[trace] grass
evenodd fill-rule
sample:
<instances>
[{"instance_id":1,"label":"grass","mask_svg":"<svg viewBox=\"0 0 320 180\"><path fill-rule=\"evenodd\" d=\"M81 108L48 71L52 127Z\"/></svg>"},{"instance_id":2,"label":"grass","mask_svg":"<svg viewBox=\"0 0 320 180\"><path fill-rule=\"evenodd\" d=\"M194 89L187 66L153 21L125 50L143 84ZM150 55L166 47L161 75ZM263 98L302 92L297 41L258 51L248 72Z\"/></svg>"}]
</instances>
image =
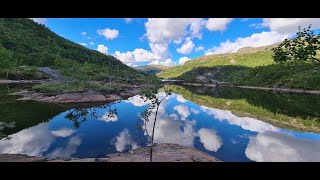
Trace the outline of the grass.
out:
<instances>
[{"instance_id":1,"label":"grass","mask_svg":"<svg viewBox=\"0 0 320 180\"><path fill-rule=\"evenodd\" d=\"M198 89L194 87L190 88L171 85L166 88L170 88L174 93L181 94L186 99L203 106L229 110L236 115L250 117L265 121L278 127L287 128L302 131L307 131L320 132L320 115L317 110L318 106L314 106L314 104L320 104L319 96L311 96L291 95L260 91L236 89L232 88L222 88L221 91L213 91L209 93L212 89L208 88L205 90L204 88L200 88L200 93L196 93Z\"/></svg>"},{"instance_id":2,"label":"grass","mask_svg":"<svg viewBox=\"0 0 320 180\"><path fill-rule=\"evenodd\" d=\"M2 68L0 68L0 79L17 80L35 80L44 79L48 79L49 77L47 74L40 72L33 66L20 66L20 67Z\"/></svg>"},{"instance_id":3,"label":"grass","mask_svg":"<svg viewBox=\"0 0 320 180\"><path fill-rule=\"evenodd\" d=\"M68 93L85 92L91 90L107 94L111 93L115 93L116 94L121 91L122 88L124 88L124 85L118 84L112 84L110 85L106 83L98 82L97 82L75 81L73 82L54 82L39 84L32 86L32 89L36 91L45 93L50 94Z\"/></svg>"},{"instance_id":4,"label":"grass","mask_svg":"<svg viewBox=\"0 0 320 180\"><path fill-rule=\"evenodd\" d=\"M250 48L246 51L241 51L234 53L215 54L213 55L202 56L187 62L183 65L178 66L167 69L157 74L158 77L163 78L171 78L184 80L188 82L207 83L211 83L216 80L230 83L238 85L256 86L265 87L296 88L310 90L320 90L320 63L313 61L308 61L296 63L296 62L289 61L283 64L273 63L271 47L276 46L274 45L269 46L254 48ZM320 53L318 53L316 57L320 58Z\"/></svg>"},{"instance_id":5,"label":"grass","mask_svg":"<svg viewBox=\"0 0 320 180\"><path fill-rule=\"evenodd\" d=\"M203 67L207 67L222 66L231 65L249 67L254 67L264 65L268 65L273 63L272 56L272 52L270 51L261 51L263 52L245 53L230 53L210 55L206 56L202 56L186 62L184 65L176 66L165 70L157 74L158 77L163 78L176 78L196 68Z\"/></svg>"}]
</instances>

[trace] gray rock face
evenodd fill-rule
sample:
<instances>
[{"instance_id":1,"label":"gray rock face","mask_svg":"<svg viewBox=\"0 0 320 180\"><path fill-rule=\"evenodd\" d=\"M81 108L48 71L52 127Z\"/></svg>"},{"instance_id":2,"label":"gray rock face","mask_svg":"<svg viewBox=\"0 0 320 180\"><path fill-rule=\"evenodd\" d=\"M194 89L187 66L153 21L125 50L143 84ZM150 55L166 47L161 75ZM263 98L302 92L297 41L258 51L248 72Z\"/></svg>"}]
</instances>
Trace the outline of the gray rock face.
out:
<instances>
[{"instance_id":1,"label":"gray rock face","mask_svg":"<svg viewBox=\"0 0 320 180\"><path fill-rule=\"evenodd\" d=\"M52 79L60 79L60 75L57 71L52 69L53 68L47 67L39 67L38 70L39 71L47 74L50 75Z\"/></svg>"}]
</instances>

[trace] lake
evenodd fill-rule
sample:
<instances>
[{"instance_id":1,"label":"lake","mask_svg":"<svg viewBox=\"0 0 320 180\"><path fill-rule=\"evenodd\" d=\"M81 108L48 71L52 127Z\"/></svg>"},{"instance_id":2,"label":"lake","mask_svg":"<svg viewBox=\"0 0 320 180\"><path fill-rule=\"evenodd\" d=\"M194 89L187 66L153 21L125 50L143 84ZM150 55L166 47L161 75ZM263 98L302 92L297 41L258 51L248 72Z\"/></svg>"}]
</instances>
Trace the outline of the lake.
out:
<instances>
[{"instance_id":1,"label":"lake","mask_svg":"<svg viewBox=\"0 0 320 180\"><path fill-rule=\"evenodd\" d=\"M173 93L162 102L159 108L155 130L154 143L173 143L194 148L214 156L223 161L234 161L238 162L255 161L320 161L320 134L302 130L297 121L301 122L308 126L319 126L320 116L320 96L310 95L285 94L263 91L232 88L207 88L171 86ZM144 147L148 145L148 134L141 130L144 119L140 115L148 106L148 102L144 102L139 95L131 97L128 99L89 108L71 108L63 106L30 101L16 101L17 96L7 96L8 93L17 91L21 87L5 85L0 85L0 153L23 154L52 158L67 158L102 157L110 153L130 151L139 147ZM145 126L148 130L152 129L152 120ZM160 90L158 96L163 97L165 93ZM288 122L293 119L293 127ZM281 123L270 119L278 119Z\"/></svg>"}]
</instances>

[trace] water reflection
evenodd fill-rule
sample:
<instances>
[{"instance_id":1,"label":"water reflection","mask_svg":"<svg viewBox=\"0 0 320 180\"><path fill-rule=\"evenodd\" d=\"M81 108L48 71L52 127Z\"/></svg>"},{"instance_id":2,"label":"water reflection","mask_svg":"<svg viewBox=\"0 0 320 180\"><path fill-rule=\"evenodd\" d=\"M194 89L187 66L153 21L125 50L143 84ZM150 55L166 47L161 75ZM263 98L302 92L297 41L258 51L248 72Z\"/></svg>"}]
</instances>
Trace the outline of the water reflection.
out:
<instances>
[{"instance_id":1,"label":"water reflection","mask_svg":"<svg viewBox=\"0 0 320 180\"><path fill-rule=\"evenodd\" d=\"M70 158L75 152L76 154L77 149L80 145L82 141L80 137L76 136L74 136L69 139L65 147L59 147L55 149L50 153L47 155L45 156L52 159L54 159L58 158L63 159Z\"/></svg>"},{"instance_id":2,"label":"water reflection","mask_svg":"<svg viewBox=\"0 0 320 180\"><path fill-rule=\"evenodd\" d=\"M320 134L314 133L303 133L279 128L254 118L238 116L228 110L211 106L221 103L221 107L227 107L234 106L236 102L226 96L212 99L212 94L192 94L188 92L173 94L164 100L159 107L154 139L154 143L173 143L195 148L212 155L224 161L320 161ZM149 102L144 102L138 95L125 100L90 108L74 108L60 112L53 109L52 112L59 112L53 115L33 116L34 122L41 122L36 125L29 123L20 119L15 121L19 117L13 117L16 112L8 109L15 110L16 103L6 103L7 111L3 111L2 119L7 121L0 121L0 132L6 132L11 129L24 125L22 130L9 134L9 139L1 138L0 143L0 153L15 153L52 158L93 157L102 157L109 153L120 152L126 152L139 147L146 147L149 143L150 136L136 127L144 124L144 118L140 116L141 112L145 111ZM151 132L155 113L151 113L150 121L144 127ZM32 121L28 112L24 111L19 111L17 116L22 117L27 113L26 117L28 121ZM41 104L45 112L52 106ZM162 92L157 94L160 99L166 95ZM314 118L316 113L311 113L310 109L306 109L307 114L312 114ZM37 107L41 105L33 105L34 102L28 102L30 106ZM308 107L315 106L318 104L309 104ZM298 100L298 96L290 99ZM206 93L202 88L201 93Z\"/></svg>"},{"instance_id":3,"label":"water reflection","mask_svg":"<svg viewBox=\"0 0 320 180\"><path fill-rule=\"evenodd\" d=\"M220 137L219 137L214 129L211 129L201 128L198 132L200 139L200 141L208 151L212 151L216 152L222 145L222 141Z\"/></svg>"},{"instance_id":4,"label":"water reflection","mask_svg":"<svg viewBox=\"0 0 320 180\"><path fill-rule=\"evenodd\" d=\"M135 142L130 134L128 129L124 129L116 138L115 145L116 149L118 152L122 152L126 150L130 150L139 148L138 144Z\"/></svg>"},{"instance_id":5,"label":"water reflection","mask_svg":"<svg viewBox=\"0 0 320 180\"><path fill-rule=\"evenodd\" d=\"M54 141L54 137L53 135L49 130L49 123L42 123L38 125L21 131L15 134L11 135L9 140L0 140L0 153L19 154L26 154L34 156L42 156L42 153L48 149L53 141Z\"/></svg>"},{"instance_id":6,"label":"water reflection","mask_svg":"<svg viewBox=\"0 0 320 180\"><path fill-rule=\"evenodd\" d=\"M295 136L290 133L284 133L268 131L267 132L259 133L254 137L250 137L250 140L245 152L248 158L255 161L261 162L268 161L266 162L279 161L291 161L295 162L304 161L309 162L307 161L320 162L320 136L314 136L318 139L309 139Z\"/></svg>"}]
</instances>

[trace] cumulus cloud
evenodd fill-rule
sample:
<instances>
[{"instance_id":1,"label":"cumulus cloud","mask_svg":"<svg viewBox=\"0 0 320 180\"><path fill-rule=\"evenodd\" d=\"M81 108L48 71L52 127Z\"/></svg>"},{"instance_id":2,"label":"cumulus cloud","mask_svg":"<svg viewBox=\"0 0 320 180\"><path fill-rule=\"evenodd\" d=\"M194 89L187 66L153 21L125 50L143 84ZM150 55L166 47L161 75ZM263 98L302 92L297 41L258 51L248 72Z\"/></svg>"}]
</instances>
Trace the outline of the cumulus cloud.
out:
<instances>
[{"instance_id":1,"label":"cumulus cloud","mask_svg":"<svg viewBox=\"0 0 320 180\"><path fill-rule=\"evenodd\" d=\"M106 29L102 29L97 31L99 35L104 36L107 40L109 39L111 40L117 38L119 34L119 31L115 29L111 29L107 28Z\"/></svg>"},{"instance_id":2,"label":"cumulus cloud","mask_svg":"<svg viewBox=\"0 0 320 180\"><path fill-rule=\"evenodd\" d=\"M163 61L157 60L150 63L151 64L159 65L168 66L174 66L177 64L169 58Z\"/></svg>"},{"instance_id":3,"label":"cumulus cloud","mask_svg":"<svg viewBox=\"0 0 320 180\"><path fill-rule=\"evenodd\" d=\"M179 65L181 65L190 60L192 60L190 58L186 57L181 57L178 62L179 62Z\"/></svg>"},{"instance_id":4,"label":"cumulus cloud","mask_svg":"<svg viewBox=\"0 0 320 180\"><path fill-rule=\"evenodd\" d=\"M210 129L202 128L198 131L198 133L200 140L200 141L208 151L212 151L216 152L222 145L222 141L220 137L219 137L214 129Z\"/></svg>"},{"instance_id":5,"label":"cumulus cloud","mask_svg":"<svg viewBox=\"0 0 320 180\"><path fill-rule=\"evenodd\" d=\"M188 18L148 18L148 20L145 24L146 32L146 36L151 43L163 43L178 40L184 37L187 33L186 29L190 21Z\"/></svg>"},{"instance_id":6,"label":"cumulus cloud","mask_svg":"<svg viewBox=\"0 0 320 180\"><path fill-rule=\"evenodd\" d=\"M256 47L269 45L280 42L289 37L289 35L285 34L280 34L276 32L260 32L262 33L257 33L250 35L252 36L242 38L242 37L237 38L236 40L232 42L228 40L224 42L220 43L221 44L205 51L206 56L207 55L212 54L217 54L229 52L236 52L238 49L249 46L252 47Z\"/></svg>"},{"instance_id":7,"label":"cumulus cloud","mask_svg":"<svg viewBox=\"0 0 320 180\"><path fill-rule=\"evenodd\" d=\"M206 23L206 28L210 31L224 31L227 27L227 26L231 21L232 23L233 18L209 18L207 22Z\"/></svg>"},{"instance_id":8,"label":"cumulus cloud","mask_svg":"<svg viewBox=\"0 0 320 180\"><path fill-rule=\"evenodd\" d=\"M49 154L48 153L47 157L52 159L59 158L70 158L72 154L76 153L77 150L81 143L81 139L79 137L75 136L76 137L71 137L66 146L67 147L59 147L54 150Z\"/></svg>"},{"instance_id":9,"label":"cumulus cloud","mask_svg":"<svg viewBox=\"0 0 320 180\"><path fill-rule=\"evenodd\" d=\"M275 131L279 130L275 127L269 124L259 120L253 118L245 117L239 117L231 113L231 111L226 110L222 110L214 108L210 108L203 106L201 106L201 110L209 115L211 115L215 118L214 119L221 121L227 121L229 124L234 125L240 126L241 128L255 132L263 132L273 130L271 131Z\"/></svg>"},{"instance_id":10,"label":"cumulus cloud","mask_svg":"<svg viewBox=\"0 0 320 180\"><path fill-rule=\"evenodd\" d=\"M190 54L193 50L194 46L195 46L191 39L191 38L188 37L183 45L179 48L177 48L177 52L179 52L181 54Z\"/></svg>"},{"instance_id":11,"label":"cumulus cloud","mask_svg":"<svg viewBox=\"0 0 320 180\"><path fill-rule=\"evenodd\" d=\"M31 18L33 21L39 24L43 24L43 25L47 26L46 18Z\"/></svg>"},{"instance_id":12,"label":"cumulus cloud","mask_svg":"<svg viewBox=\"0 0 320 180\"><path fill-rule=\"evenodd\" d=\"M67 128L61 128L61 129L53 131L51 131L52 134L57 137L67 137L71 135L75 132L75 130Z\"/></svg>"},{"instance_id":13,"label":"cumulus cloud","mask_svg":"<svg viewBox=\"0 0 320 180\"><path fill-rule=\"evenodd\" d=\"M128 24L132 22L133 20L133 18L124 18L125 22Z\"/></svg>"},{"instance_id":14,"label":"cumulus cloud","mask_svg":"<svg viewBox=\"0 0 320 180\"><path fill-rule=\"evenodd\" d=\"M135 149L139 148L138 144L135 142L133 140L128 130L129 129L124 129L116 138L115 145L116 149L118 152L122 152L125 151L127 146L129 146L132 148L130 149Z\"/></svg>"},{"instance_id":15,"label":"cumulus cloud","mask_svg":"<svg viewBox=\"0 0 320 180\"><path fill-rule=\"evenodd\" d=\"M86 36L87 32L81 32L82 37L83 36Z\"/></svg>"},{"instance_id":16,"label":"cumulus cloud","mask_svg":"<svg viewBox=\"0 0 320 180\"><path fill-rule=\"evenodd\" d=\"M204 49L204 47L203 46L199 46L195 48L195 52L203 51Z\"/></svg>"},{"instance_id":17,"label":"cumulus cloud","mask_svg":"<svg viewBox=\"0 0 320 180\"><path fill-rule=\"evenodd\" d=\"M94 42L90 42L90 45L94 45Z\"/></svg>"},{"instance_id":18,"label":"cumulus cloud","mask_svg":"<svg viewBox=\"0 0 320 180\"><path fill-rule=\"evenodd\" d=\"M190 21L190 31L191 37L195 37L200 39L202 38L202 34L201 31L205 25L206 24L206 20L201 18L191 18Z\"/></svg>"},{"instance_id":19,"label":"cumulus cloud","mask_svg":"<svg viewBox=\"0 0 320 180\"><path fill-rule=\"evenodd\" d=\"M87 44L85 43L78 43L83 46L87 46Z\"/></svg>"},{"instance_id":20,"label":"cumulus cloud","mask_svg":"<svg viewBox=\"0 0 320 180\"><path fill-rule=\"evenodd\" d=\"M264 18L262 24L261 23L262 26L270 28L271 31L276 32L282 34L293 34L298 31L298 27L300 26L302 27L306 27L312 24L312 28L320 28L320 18Z\"/></svg>"},{"instance_id":21,"label":"cumulus cloud","mask_svg":"<svg viewBox=\"0 0 320 180\"><path fill-rule=\"evenodd\" d=\"M98 45L97 51L98 51L104 54L108 54L108 47L102 44Z\"/></svg>"},{"instance_id":22,"label":"cumulus cloud","mask_svg":"<svg viewBox=\"0 0 320 180\"><path fill-rule=\"evenodd\" d=\"M178 105L173 108L175 110L178 112L182 120L186 120L190 114L189 110L187 106L183 104L179 105Z\"/></svg>"},{"instance_id":23,"label":"cumulus cloud","mask_svg":"<svg viewBox=\"0 0 320 180\"><path fill-rule=\"evenodd\" d=\"M141 48L138 48L133 51L127 51L126 53L122 53L119 51L117 51L115 52L115 56L120 60L125 63L126 63L145 62L157 60L160 60L160 57L157 55L151 52Z\"/></svg>"},{"instance_id":24,"label":"cumulus cloud","mask_svg":"<svg viewBox=\"0 0 320 180\"><path fill-rule=\"evenodd\" d=\"M306 139L294 136L291 134L270 131L262 133L258 133L256 137L250 137L248 145L245 151L246 156L250 159L255 161L262 162L271 162L275 161L288 162L301 162L299 161L306 162L313 161L320 162L320 139Z\"/></svg>"},{"instance_id":25,"label":"cumulus cloud","mask_svg":"<svg viewBox=\"0 0 320 180\"><path fill-rule=\"evenodd\" d=\"M108 112L106 112L106 113L99 117L98 116L98 120L101 120L107 122L116 122L118 120L118 116L116 114L112 114Z\"/></svg>"},{"instance_id":26,"label":"cumulus cloud","mask_svg":"<svg viewBox=\"0 0 320 180\"><path fill-rule=\"evenodd\" d=\"M152 52L153 53L158 57L161 59L165 59L168 55L168 44L166 43L149 43L150 48Z\"/></svg>"}]
</instances>

